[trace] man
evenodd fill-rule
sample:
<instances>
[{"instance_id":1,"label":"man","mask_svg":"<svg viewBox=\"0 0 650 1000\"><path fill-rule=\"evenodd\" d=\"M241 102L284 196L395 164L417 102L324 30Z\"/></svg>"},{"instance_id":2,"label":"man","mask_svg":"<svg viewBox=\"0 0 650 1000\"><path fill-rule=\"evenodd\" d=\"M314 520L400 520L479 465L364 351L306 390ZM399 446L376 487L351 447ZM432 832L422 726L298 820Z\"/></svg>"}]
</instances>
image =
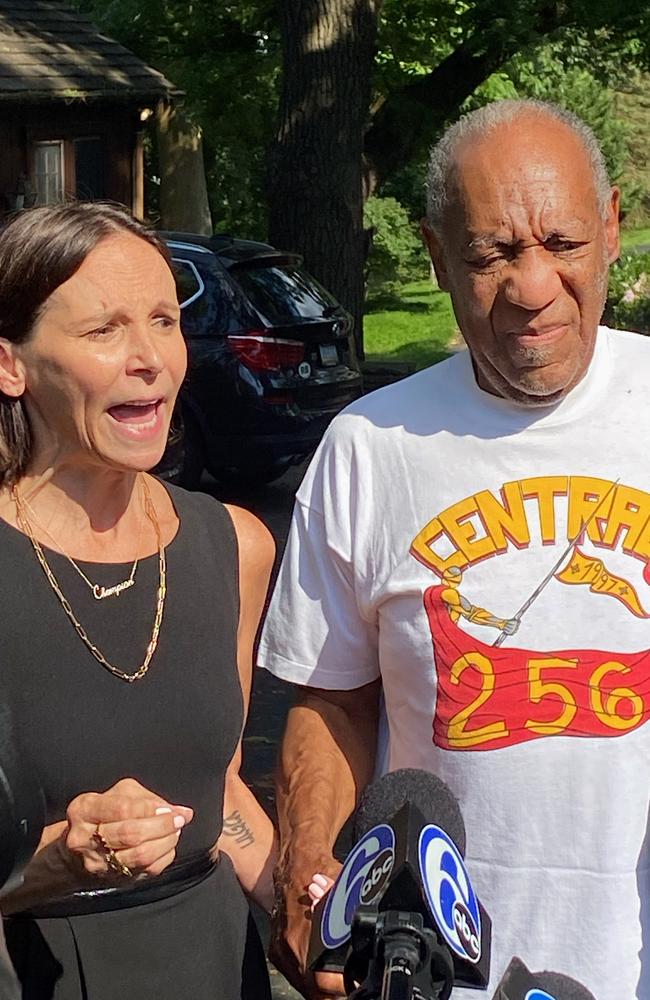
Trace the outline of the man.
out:
<instances>
[{"instance_id":1,"label":"man","mask_svg":"<svg viewBox=\"0 0 650 1000\"><path fill-rule=\"evenodd\" d=\"M304 892L314 873L336 875L331 845L374 768L380 683L383 689L389 736L388 768L419 767L437 773L458 796L468 832L467 864L475 889L494 922L490 995L513 954L533 969L549 968L580 980L601 1000L650 998L650 968L644 945L650 926L648 831L650 740L650 465L643 454L650 436L650 342L644 337L598 327L606 296L608 265L618 257L618 191L610 187L598 144L582 122L558 108L534 102L501 102L479 110L452 127L432 152L425 234L440 287L448 291L469 351L358 401L333 422L298 493L291 533L261 647L261 664L305 688L288 721L281 757L278 797L282 844L278 877L280 957L296 981L305 960L309 924ZM449 584L462 573L463 607L497 607L504 617L499 635L470 615L450 614ZM307 981L313 997L335 994L341 983L331 976ZM453 996L467 1000L475 993L458 989Z\"/></svg>"}]
</instances>

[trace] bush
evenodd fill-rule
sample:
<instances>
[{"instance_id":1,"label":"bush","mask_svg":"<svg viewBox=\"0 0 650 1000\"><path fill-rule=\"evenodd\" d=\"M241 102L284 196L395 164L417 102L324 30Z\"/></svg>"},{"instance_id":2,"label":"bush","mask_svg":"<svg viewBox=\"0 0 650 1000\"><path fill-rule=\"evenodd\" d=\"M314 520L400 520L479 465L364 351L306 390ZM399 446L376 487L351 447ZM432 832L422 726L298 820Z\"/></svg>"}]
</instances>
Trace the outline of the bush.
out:
<instances>
[{"instance_id":1,"label":"bush","mask_svg":"<svg viewBox=\"0 0 650 1000\"><path fill-rule=\"evenodd\" d=\"M371 236L371 246L366 265L366 281L368 292L371 296L392 294L405 282L420 279L427 274L428 260L416 226L409 218L407 211L395 198L374 196L367 200L364 211L364 223Z\"/></svg>"},{"instance_id":2,"label":"bush","mask_svg":"<svg viewBox=\"0 0 650 1000\"><path fill-rule=\"evenodd\" d=\"M612 327L631 330L650 336L650 253L624 253L619 260L610 270L608 296L603 320Z\"/></svg>"}]
</instances>

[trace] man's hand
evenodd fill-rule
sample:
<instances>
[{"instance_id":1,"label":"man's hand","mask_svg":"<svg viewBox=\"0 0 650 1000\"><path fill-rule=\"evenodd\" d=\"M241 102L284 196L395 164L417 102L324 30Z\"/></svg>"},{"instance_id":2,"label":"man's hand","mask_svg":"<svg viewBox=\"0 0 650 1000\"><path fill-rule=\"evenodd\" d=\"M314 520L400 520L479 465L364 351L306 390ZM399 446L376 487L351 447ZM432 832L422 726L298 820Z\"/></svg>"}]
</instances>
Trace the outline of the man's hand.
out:
<instances>
[{"instance_id":1,"label":"man's hand","mask_svg":"<svg viewBox=\"0 0 650 1000\"><path fill-rule=\"evenodd\" d=\"M120 863L135 872L149 876L158 875L173 862L181 830L193 817L193 811L190 807L172 805L144 787L134 779L124 778L104 793L89 792L79 795L70 804L67 811L67 828L62 837L64 848L90 875L103 876L110 874L106 851L98 842L95 835L99 835Z\"/></svg>"},{"instance_id":2,"label":"man's hand","mask_svg":"<svg viewBox=\"0 0 650 1000\"><path fill-rule=\"evenodd\" d=\"M270 957L291 983L309 1000L328 1000L346 995L341 975L306 972L306 966L312 923L311 901L308 888L316 872L335 879L342 866L333 858L333 846L343 825L355 808L359 794L372 778L379 706L379 680L351 690L305 689L289 714L280 756L276 798L281 842L280 859L275 875L275 900Z\"/></svg>"},{"instance_id":3,"label":"man's hand","mask_svg":"<svg viewBox=\"0 0 650 1000\"><path fill-rule=\"evenodd\" d=\"M515 618L507 619L502 621L500 626L503 632L508 636L513 635L517 632L520 624L519 620Z\"/></svg>"},{"instance_id":4,"label":"man's hand","mask_svg":"<svg viewBox=\"0 0 650 1000\"><path fill-rule=\"evenodd\" d=\"M296 989L308 1000L330 1000L347 996L343 983L343 975L323 972L313 973L307 970L306 966L313 923L312 912L314 899L308 888L313 879L311 875L296 881L286 879L279 873L275 873L276 901L273 913L269 957L291 984ZM331 885L341 868L341 864L332 858L319 866L321 872L327 869L328 875L321 876Z\"/></svg>"}]
</instances>

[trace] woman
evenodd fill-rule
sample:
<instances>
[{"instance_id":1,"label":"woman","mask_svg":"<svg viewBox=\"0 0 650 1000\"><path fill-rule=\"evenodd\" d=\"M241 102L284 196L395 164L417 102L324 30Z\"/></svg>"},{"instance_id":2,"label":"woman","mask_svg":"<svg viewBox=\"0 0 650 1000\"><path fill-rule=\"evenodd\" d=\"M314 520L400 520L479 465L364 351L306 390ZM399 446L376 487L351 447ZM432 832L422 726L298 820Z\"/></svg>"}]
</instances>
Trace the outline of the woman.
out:
<instances>
[{"instance_id":1,"label":"woman","mask_svg":"<svg viewBox=\"0 0 650 1000\"><path fill-rule=\"evenodd\" d=\"M183 1000L261 1000L270 995L265 965L233 867L242 885L263 907L270 907L274 841L271 823L238 777L239 743L250 688L253 644L273 560L273 543L266 529L250 513L163 484L146 473L163 454L174 402L187 366L179 309L167 251L154 235L119 207L95 203L37 208L17 216L0 234L0 598L2 630L2 674L20 731L44 789L48 825L21 887L3 899L8 945L27 1000ZM224 845L233 862L216 848L225 814Z\"/></svg>"}]
</instances>

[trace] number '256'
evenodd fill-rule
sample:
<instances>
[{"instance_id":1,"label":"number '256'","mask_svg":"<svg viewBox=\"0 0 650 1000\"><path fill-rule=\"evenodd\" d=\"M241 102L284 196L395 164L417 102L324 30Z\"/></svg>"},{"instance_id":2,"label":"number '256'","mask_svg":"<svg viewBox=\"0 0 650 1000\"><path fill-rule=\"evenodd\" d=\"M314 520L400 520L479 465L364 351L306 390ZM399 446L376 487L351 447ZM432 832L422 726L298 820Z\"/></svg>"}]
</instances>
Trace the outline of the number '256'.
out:
<instances>
[{"instance_id":1,"label":"number '256'","mask_svg":"<svg viewBox=\"0 0 650 1000\"><path fill-rule=\"evenodd\" d=\"M571 689L571 671L578 667L578 660L554 657L530 658L527 662L528 699L530 703L530 716L524 723L525 728L538 735L558 735L570 727L578 710L577 698ZM475 670L479 675L480 687L475 698L453 716L448 723L446 742L450 748L467 749L482 743L506 738L511 734L506 719L498 720L485 725L472 727L471 718L494 696L496 680L493 664L488 657L475 650L458 658L450 669L450 682L458 686L465 670ZM631 667L611 659L601 664L594 669L587 683L589 694L589 708L604 727L621 732L632 729L641 722L644 712L643 698L629 687L619 686L604 690L603 682L614 674L628 674ZM547 698L552 698L542 715L548 717L550 704L557 706L557 715L551 719L538 717L533 706L543 704ZM567 670L567 683L545 679L545 671Z\"/></svg>"}]
</instances>

